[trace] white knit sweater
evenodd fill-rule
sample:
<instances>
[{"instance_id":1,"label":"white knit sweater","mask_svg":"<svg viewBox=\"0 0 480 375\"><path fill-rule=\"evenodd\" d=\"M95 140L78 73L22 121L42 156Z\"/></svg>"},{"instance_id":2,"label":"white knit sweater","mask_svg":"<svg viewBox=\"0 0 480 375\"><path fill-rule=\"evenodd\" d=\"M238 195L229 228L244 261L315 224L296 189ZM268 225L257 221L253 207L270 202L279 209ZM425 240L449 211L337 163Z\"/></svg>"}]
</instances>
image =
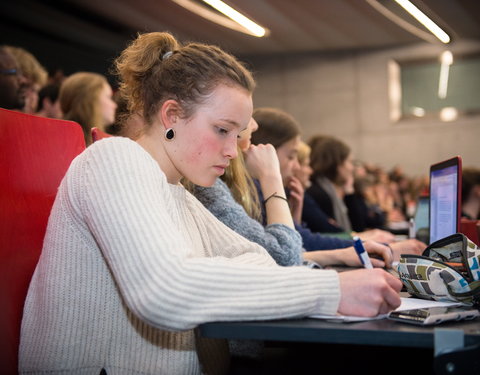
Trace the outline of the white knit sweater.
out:
<instances>
[{"instance_id":1,"label":"white knit sweater","mask_svg":"<svg viewBox=\"0 0 480 375\"><path fill-rule=\"evenodd\" d=\"M108 374L199 374L201 370L197 354L193 328L202 322L268 319L305 316L312 313L336 313L339 301L339 285L337 272L313 270L302 267L278 267L263 248L245 239L219 222L207 209L182 187L169 184L159 166L143 148L131 140L115 137L96 142L74 160L60 186L49 221L43 250L28 292L22 323L19 370L24 373L46 373L98 374L104 367Z\"/></svg>"}]
</instances>

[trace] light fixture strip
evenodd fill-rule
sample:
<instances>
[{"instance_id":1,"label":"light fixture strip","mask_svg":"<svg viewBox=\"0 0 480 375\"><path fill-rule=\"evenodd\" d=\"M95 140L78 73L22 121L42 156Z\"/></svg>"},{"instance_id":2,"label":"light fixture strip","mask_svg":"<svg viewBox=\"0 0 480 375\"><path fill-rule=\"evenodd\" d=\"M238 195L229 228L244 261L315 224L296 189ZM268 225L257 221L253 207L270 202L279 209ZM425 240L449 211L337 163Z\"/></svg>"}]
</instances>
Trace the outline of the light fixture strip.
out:
<instances>
[{"instance_id":1,"label":"light fixture strip","mask_svg":"<svg viewBox=\"0 0 480 375\"><path fill-rule=\"evenodd\" d=\"M394 0L409 13L423 25L442 42L446 44L450 42L450 38L448 34L444 31L437 25L426 15L424 13L408 0Z\"/></svg>"},{"instance_id":2,"label":"light fixture strip","mask_svg":"<svg viewBox=\"0 0 480 375\"><path fill-rule=\"evenodd\" d=\"M450 66L453 64L453 56L451 52L447 50L442 53L441 58L441 64L439 81L438 96L440 99L444 99L447 97L448 83Z\"/></svg>"},{"instance_id":3,"label":"light fixture strip","mask_svg":"<svg viewBox=\"0 0 480 375\"><path fill-rule=\"evenodd\" d=\"M206 3L239 24L252 32L256 36L261 37L265 35L265 29L260 26L254 22L226 4L222 1L218 0L202 0Z\"/></svg>"}]
</instances>

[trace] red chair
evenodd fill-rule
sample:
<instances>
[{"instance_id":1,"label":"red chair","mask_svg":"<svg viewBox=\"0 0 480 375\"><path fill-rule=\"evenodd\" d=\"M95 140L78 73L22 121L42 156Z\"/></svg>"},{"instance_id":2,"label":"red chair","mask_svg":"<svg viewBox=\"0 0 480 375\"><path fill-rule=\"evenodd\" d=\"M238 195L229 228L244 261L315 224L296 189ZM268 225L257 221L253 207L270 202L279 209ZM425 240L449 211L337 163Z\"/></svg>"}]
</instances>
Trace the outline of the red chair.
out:
<instances>
[{"instance_id":1,"label":"red chair","mask_svg":"<svg viewBox=\"0 0 480 375\"><path fill-rule=\"evenodd\" d=\"M106 133L99 129L99 128L94 127L91 129L91 133L93 142L95 142L101 139L111 137L112 135Z\"/></svg>"},{"instance_id":2,"label":"red chair","mask_svg":"<svg viewBox=\"0 0 480 375\"><path fill-rule=\"evenodd\" d=\"M0 336L3 343L0 352L0 369L2 374L17 374L19 337L24 302L30 281L41 251L49 214L59 185L73 158L86 149L82 128L74 122L50 119L0 109L0 295Z\"/></svg>"}]
</instances>

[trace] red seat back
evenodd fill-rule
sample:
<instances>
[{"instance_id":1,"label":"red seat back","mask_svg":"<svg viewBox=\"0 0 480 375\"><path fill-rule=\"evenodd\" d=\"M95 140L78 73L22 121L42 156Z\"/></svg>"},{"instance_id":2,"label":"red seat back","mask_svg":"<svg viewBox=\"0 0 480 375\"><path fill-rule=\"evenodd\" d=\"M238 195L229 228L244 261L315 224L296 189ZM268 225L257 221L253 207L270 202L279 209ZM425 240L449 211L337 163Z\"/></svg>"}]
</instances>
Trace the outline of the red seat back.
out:
<instances>
[{"instance_id":1,"label":"red seat back","mask_svg":"<svg viewBox=\"0 0 480 375\"><path fill-rule=\"evenodd\" d=\"M82 128L74 122L43 118L2 109L0 109L0 326L0 336L3 343L0 352L0 366L2 374L17 374L19 335L24 302L30 281L41 251L49 214L59 185L73 158L86 149Z\"/></svg>"},{"instance_id":2,"label":"red seat back","mask_svg":"<svg viewBox=\"0 0 480 375\"><path fill-rule=\"evenodd\" d=\"M97 127L93 127L91 130L91 133L93 142L97 142L96 141L104 138L111 137L111 135L104 132L98 128Z\"/></svg>"}]
</instances>

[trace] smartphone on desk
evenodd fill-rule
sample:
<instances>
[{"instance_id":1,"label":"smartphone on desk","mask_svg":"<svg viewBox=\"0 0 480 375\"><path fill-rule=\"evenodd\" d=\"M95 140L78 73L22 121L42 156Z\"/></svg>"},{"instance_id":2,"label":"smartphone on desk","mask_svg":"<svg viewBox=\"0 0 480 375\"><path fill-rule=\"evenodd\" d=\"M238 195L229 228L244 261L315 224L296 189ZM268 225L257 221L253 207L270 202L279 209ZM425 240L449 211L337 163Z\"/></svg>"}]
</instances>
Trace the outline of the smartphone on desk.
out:
<instances>
[{"instance_id":1,"label":"smartphone on desk","mask_svg":"<svg viewBox=\"0 0 480 375\"><path fill-rule=\"evenodd\" d=\"M449 321L471 320L477 318L480 314L479 310L470 306L445 306L443 307L432 307L399 311L394 311L389 314L388 318L393 320L420 325L434 325Z\"/></svg>"}]
</instances>

